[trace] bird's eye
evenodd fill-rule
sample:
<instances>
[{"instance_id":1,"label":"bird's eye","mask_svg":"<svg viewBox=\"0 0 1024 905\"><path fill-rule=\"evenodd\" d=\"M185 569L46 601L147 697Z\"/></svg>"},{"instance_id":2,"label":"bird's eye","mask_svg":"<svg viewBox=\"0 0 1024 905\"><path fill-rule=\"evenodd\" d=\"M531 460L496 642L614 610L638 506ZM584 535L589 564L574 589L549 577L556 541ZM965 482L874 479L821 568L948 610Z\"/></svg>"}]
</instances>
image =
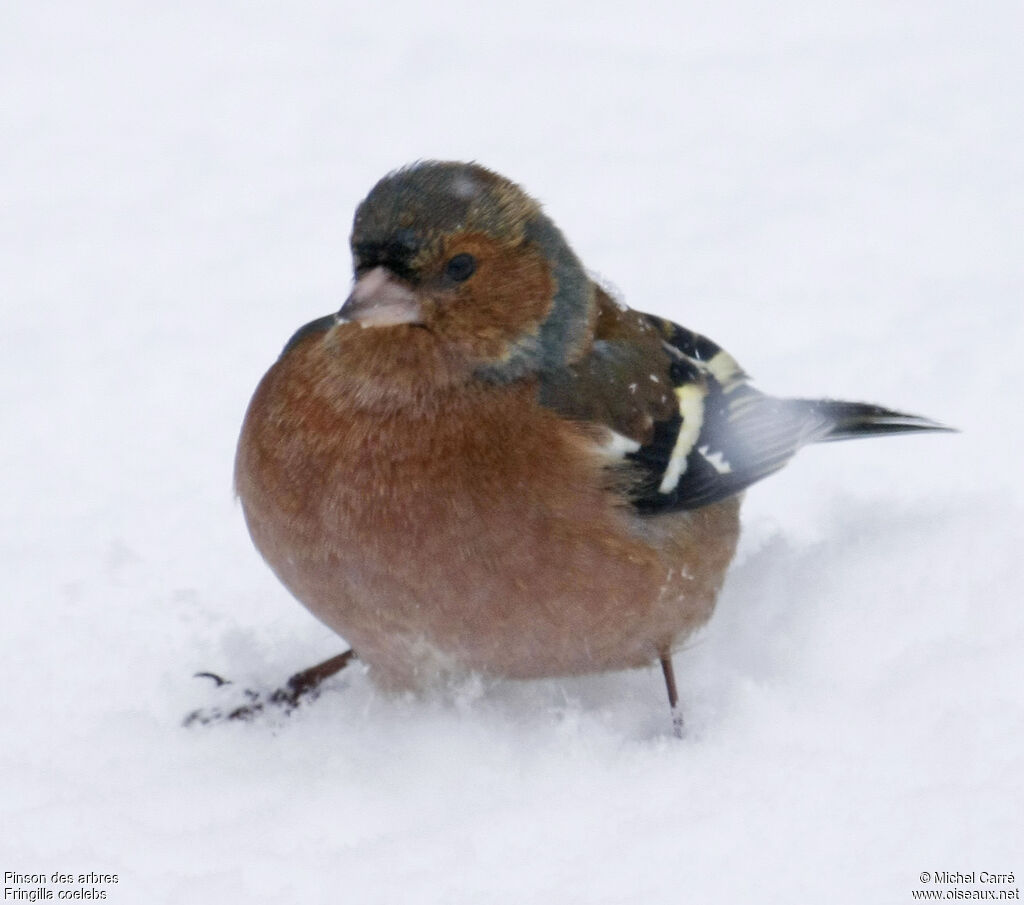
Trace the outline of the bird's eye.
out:
<instances>
[{"instance_id":1,"label":"bird's eye","mask_svg":"<svg viewBox=\"0 0 1024 905\"><path fill-rule=\"evenodd\" d=\"M460 253L451 258L447 263L445 269L445 276L455 282L462 282L469 278L475 271L476 267L476 260L473 255L466 253Z\"/></svg>"}]
</instances>

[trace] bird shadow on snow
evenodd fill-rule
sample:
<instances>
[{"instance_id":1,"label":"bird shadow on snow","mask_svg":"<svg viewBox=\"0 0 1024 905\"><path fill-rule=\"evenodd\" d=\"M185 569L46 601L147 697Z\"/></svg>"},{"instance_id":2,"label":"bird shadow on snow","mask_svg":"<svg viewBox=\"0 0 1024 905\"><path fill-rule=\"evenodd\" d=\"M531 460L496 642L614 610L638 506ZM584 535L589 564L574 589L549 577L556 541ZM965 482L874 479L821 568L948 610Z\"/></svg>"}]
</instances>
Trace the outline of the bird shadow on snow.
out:
<instances>
[{"instance_id":1,"label":"bird shadow on snow","mask_svg":"<svg viewBox=\"0 0 1024 905\"><path fill-rule=\"evenodd\" d=\"M764 523L752 525L754 538L740 552L728 576L715 613L707 627L681 645L674 656L689 739L697 739L717 725L734 705L738 688L784 684L800 672L796 665L814 643L814 634L837 606L848 606L862 594L875 596L886 591L887 569L902 573L918 568L920 558L935 558L927 540L938 532L950 532L951 508L926 504L884 513L870 501L842 500L832 510L842 514L827 521L818 540L795 539ZM598 732L639 740L668 738L672 730L659 667L589 676L522 681L469 677L420 694L389 694L375 688L358 660L307 693L296 694L294 683L269 688L260 681L229 681L214 673L196 673L197 688L204 682L203 704L186 715L182 724L189 728L237 723L265 725L275 733L284 730L294 717L344 719L348 725L388 712L401 724L411 718L470 719L518 730L557 727L559 732ZM260 673L271 666L264 661Z\"/></svg>"}]
</instances>

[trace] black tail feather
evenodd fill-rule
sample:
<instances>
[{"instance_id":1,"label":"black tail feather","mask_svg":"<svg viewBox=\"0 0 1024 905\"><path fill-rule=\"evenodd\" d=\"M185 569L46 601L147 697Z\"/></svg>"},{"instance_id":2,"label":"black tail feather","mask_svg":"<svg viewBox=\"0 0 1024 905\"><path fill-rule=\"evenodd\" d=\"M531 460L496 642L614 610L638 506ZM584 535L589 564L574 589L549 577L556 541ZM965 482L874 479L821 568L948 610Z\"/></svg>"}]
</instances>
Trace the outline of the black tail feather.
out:
<instances>
[{"instance_id":1,"label":"black tail feather","mask_svg":"<svg viewBox=\"0 0 1024 905\"><path fill-rule=\"evenodd\" d=\"M956 429L927 418L900 412L872 404L827 400L794 400L807 407L808 413L820 417L825 423L825 428L815 442L826 442L890 434L931 431L956 432Z\"/></svg>"},{"instance_id":2,"label":"black tail feather","mask_svg":"<svg viewBox=\"0 0 1024 905\"><path fill-rule=\"evenodd\" d=\"M634 503L642 513L698 508L732 496L784 466L799 449L810 444L900 433L945 432L956 430L935 421L870 404L822 399L785 399L767 396L743 384L727 392L715 389L705 397L699 435L691 441L685 463L673 486L664 487L666 470L676 450L683 415L672 422L660 422L664 437L656 431L654 442L627 456L655 477L634 498Z\"/></svg>"}]
</instances>

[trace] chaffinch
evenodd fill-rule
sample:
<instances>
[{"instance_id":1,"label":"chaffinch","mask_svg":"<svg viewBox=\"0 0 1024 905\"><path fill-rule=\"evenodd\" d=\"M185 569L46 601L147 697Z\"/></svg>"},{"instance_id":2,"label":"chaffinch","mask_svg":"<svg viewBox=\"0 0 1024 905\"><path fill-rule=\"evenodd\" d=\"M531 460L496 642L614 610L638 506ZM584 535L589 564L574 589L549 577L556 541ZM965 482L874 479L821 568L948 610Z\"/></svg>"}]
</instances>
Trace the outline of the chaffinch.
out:
<instances>
[{"instance_id":1,"label":"chaffinch","mask_svg":"<svg viewBox=\"0 0 1024 905\"><path fill-rule=\"evenodd\" d=\"M356 283L340 312L313 321L296 332L258 387L244 419L234 478L253 542L282 582L311 612L348 641L377 683L395 689L417 688L460 673L519 678L564 676L662 663L677 734L681 726L670 656L676 646L709 619L737 544L741 491L784 465L805 444L881 434L946 429L933 421L862 403L773 398L754 389L734 359L709 339L659 317L634 311L614 301L586 272L557 227L516 184L476 164L421 161L380 180L356 211L351 241ZM352 656L347 653L297 678L309 684Z\"/></svg>"}]
</instances>

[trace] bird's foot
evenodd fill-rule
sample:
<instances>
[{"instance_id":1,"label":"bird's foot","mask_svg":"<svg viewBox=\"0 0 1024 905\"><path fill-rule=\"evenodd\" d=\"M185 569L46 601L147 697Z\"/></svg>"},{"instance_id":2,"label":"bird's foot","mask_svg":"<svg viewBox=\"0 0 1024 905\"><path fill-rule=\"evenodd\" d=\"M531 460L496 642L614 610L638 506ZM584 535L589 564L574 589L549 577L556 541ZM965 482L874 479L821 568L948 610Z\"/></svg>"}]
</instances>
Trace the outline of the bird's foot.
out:
<instances>
[{"instance_id":1,"label":"bird's foot","mask_svg":"<svg viewBox=\"0 0 1024 905\"><path fill-rule=\"evenodd\" d=\"M672 735L676 738L681 740L684 736L684 721L682 711L678 706L671 708Z\"/></svg>"},{"instance_id":2,"label":"bird's foot","mask_svg":"<svg viewBox=\"0 0 1024 905\"><path fill-rule=\"evenodd\" d=\"M351 649L291 676L283 686L268 693L246 688L243 692L245 700L229 708L217 707L197 709L187 714L183 722L183 726L209 725L226 721L252 721L265 712L276 710L287 716L304 702L310 702L318 697L320 685L328 678L345 668L356 655ZM199 672L194 677L214 680L217 689L234 683L212 672Z\"/></svg>"},{"instance_id":3,"label":"bird's foot","mask_svg":"<svg viewBox=\"0 0 1024 905\"><path fill-rule=\"evenodd\" d=\"M684 735L684 723L683 714L679 704L678 692L670 653L661 654L660 661L666 685L672 724L672 733L675 738L682 739Z\"/></svg>"}]
</instances>

